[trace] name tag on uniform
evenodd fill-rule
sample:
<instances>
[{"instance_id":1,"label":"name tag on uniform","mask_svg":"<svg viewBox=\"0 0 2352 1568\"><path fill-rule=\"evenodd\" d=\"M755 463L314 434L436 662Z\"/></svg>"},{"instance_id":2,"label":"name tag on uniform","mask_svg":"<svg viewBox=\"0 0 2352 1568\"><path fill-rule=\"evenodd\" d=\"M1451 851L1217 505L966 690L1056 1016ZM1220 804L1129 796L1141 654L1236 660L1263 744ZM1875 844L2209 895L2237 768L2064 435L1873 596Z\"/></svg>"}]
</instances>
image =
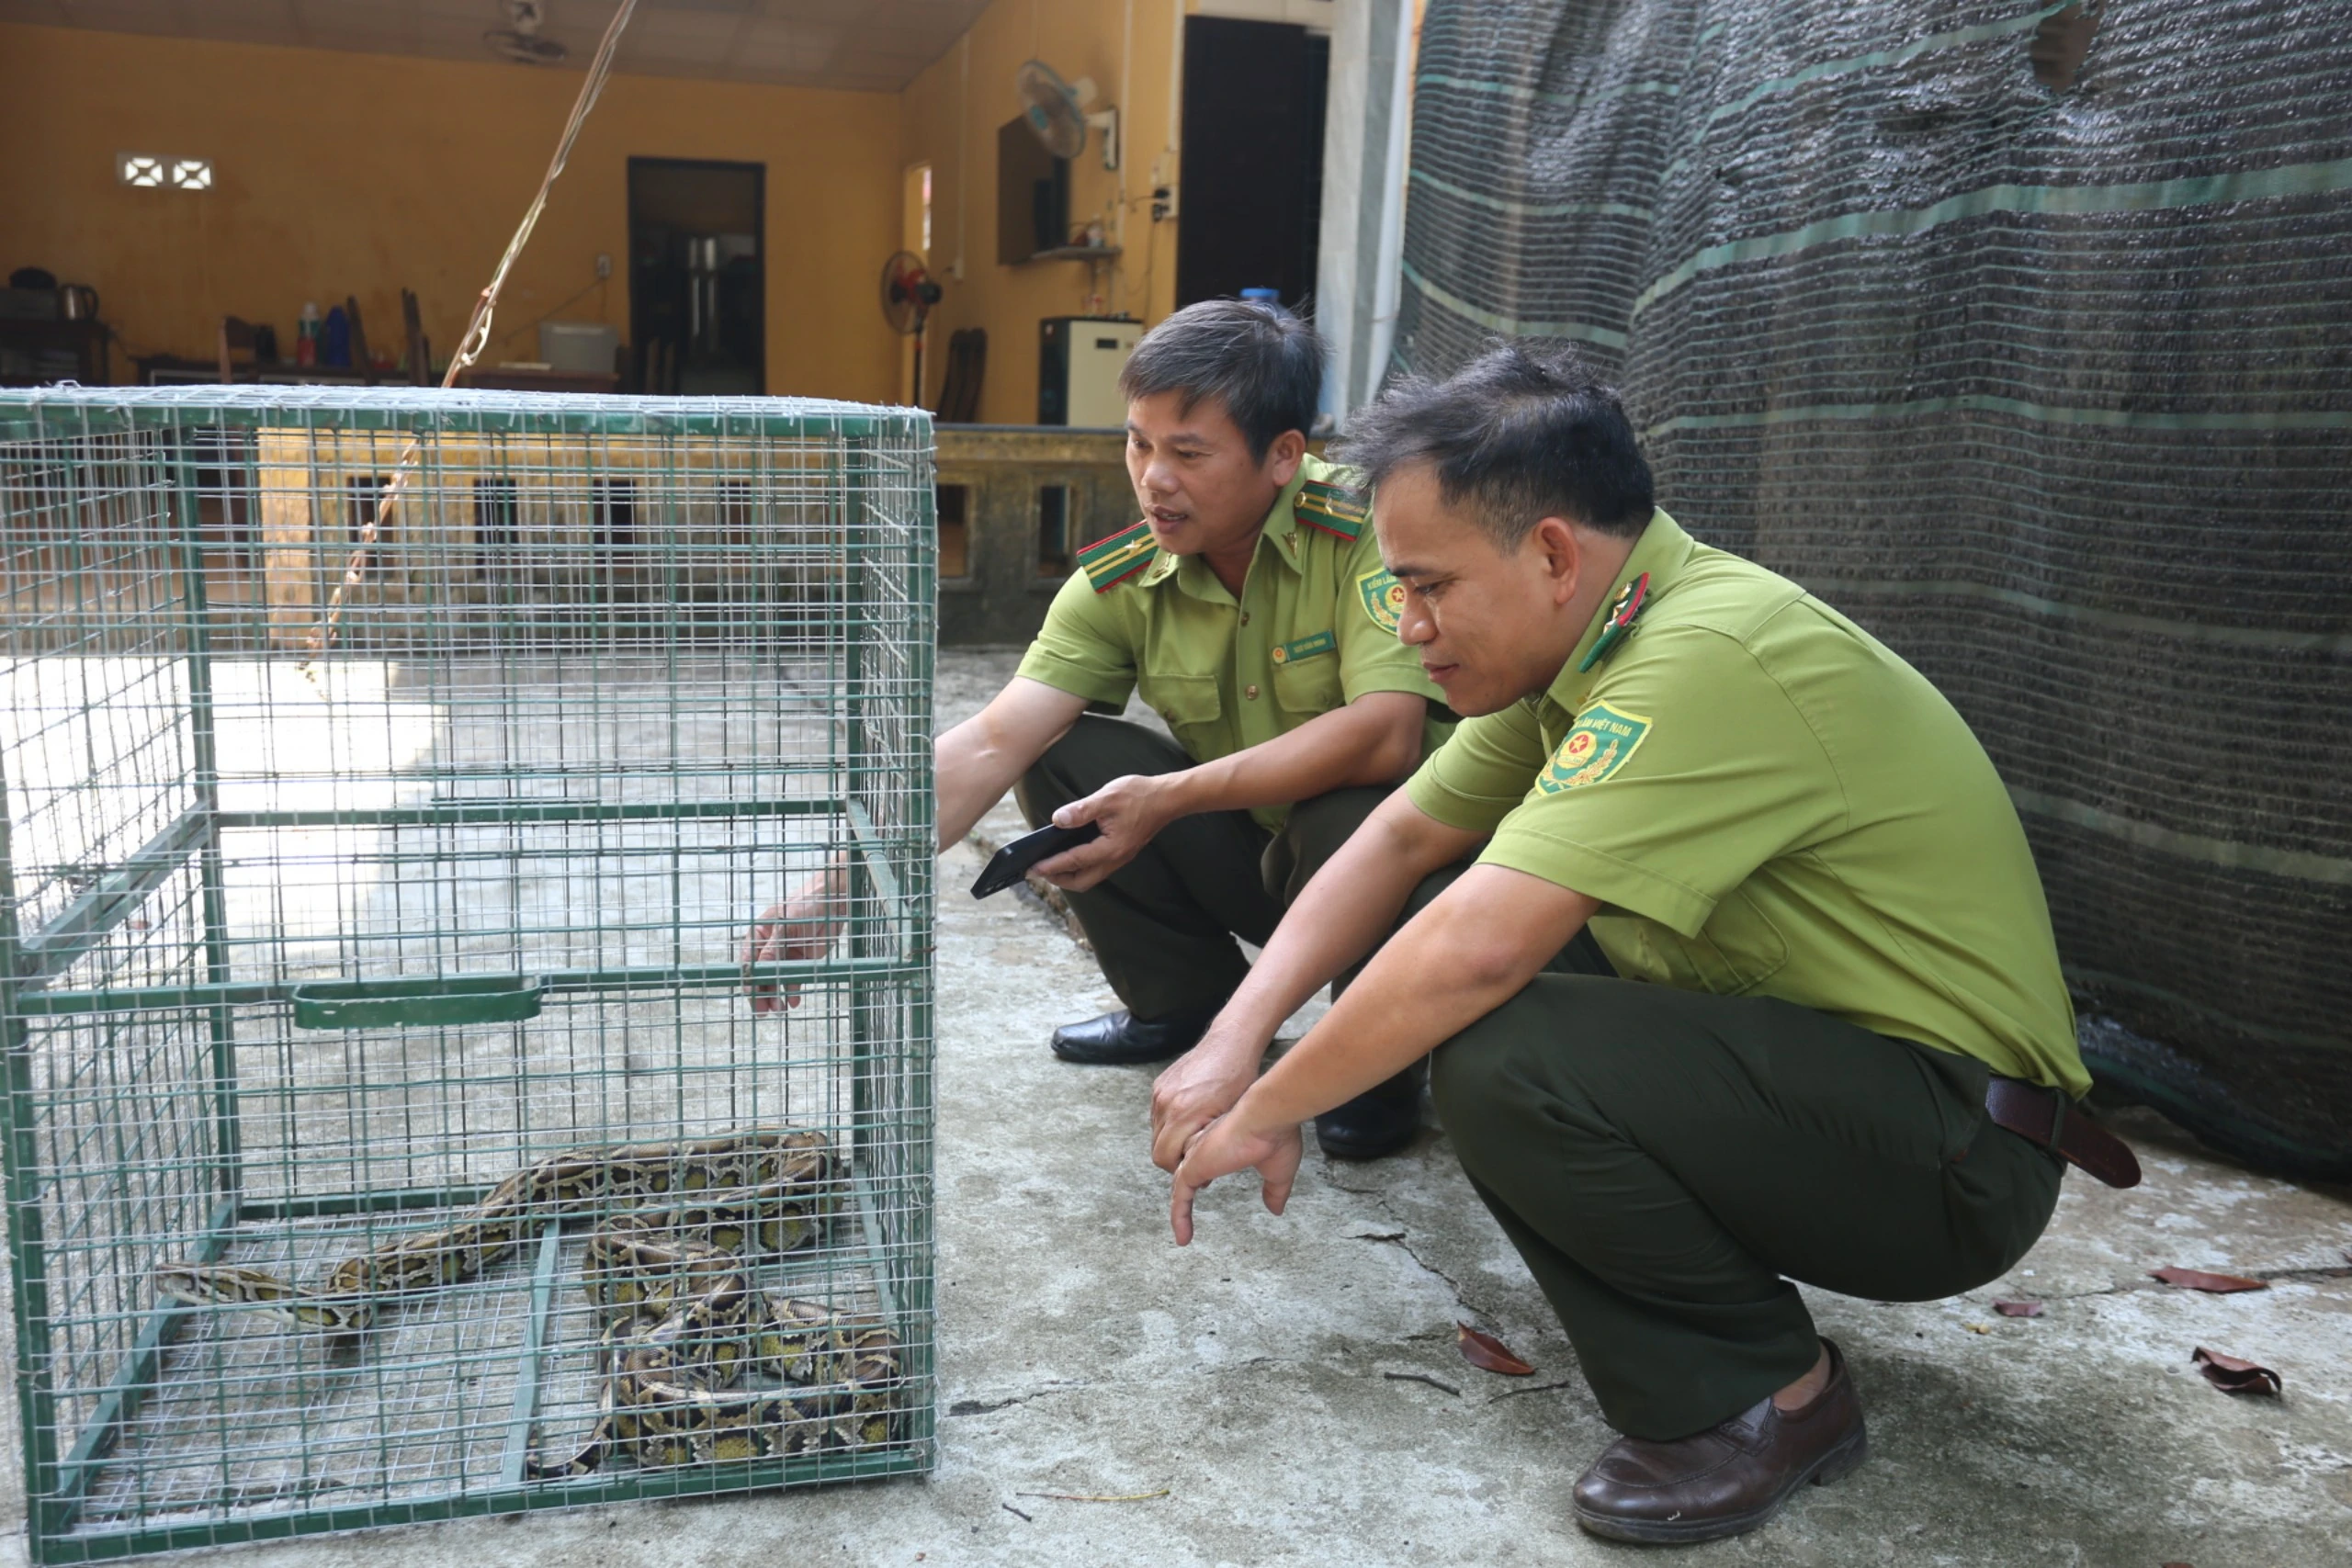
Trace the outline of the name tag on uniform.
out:
<instances>
[{"instance_id":1,"label":"name tag on uniform","mask_svg":"<svg viewBox=\"0 0 2352 1568\"><path fill-rule=\"evenodd\" d=\"M1335 651L1336 640L1333 632L1327 630L1275 647L1270 656L1272 662L1278 666L1300 660Z\"/></svg>"}]
</instances>

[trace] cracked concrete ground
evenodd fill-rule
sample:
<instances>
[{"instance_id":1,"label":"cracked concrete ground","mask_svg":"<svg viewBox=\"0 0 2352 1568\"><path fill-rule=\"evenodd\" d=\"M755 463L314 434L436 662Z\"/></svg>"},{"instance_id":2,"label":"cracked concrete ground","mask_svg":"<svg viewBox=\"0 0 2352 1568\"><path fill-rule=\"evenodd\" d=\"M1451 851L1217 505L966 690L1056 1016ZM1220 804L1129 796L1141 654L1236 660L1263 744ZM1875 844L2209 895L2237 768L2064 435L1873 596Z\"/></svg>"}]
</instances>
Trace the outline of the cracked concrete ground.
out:
<instances>
[{"instance_id":1,"label":"cracked concrete ground","mask_svg":"<svg viewBox=\"0 0 2352 1568\"><path fill-rule=\"evenodd\" d=\"M966 845L943 865L939 961L940 1469L928 1480L416 1528L199 1555L261 1568L471 1563L702 1567L740 1561L1035 1564L1621 1563L1643 1553L1581 1535L1567 1513L1568 1483L1608 1437L1556 1323L1433 1127L1402 1157L1352 1168L1311 1159L1287 1217L1266 1216L1247 1180L1208 1194L1197 1244L1181 1252L1166 1237L1165 1181L1144 1154L1149 1070L1076 1069L1054 1062L1042 1044L1052 1025L1113 1005L1087 954L1035 903L964 897L979 858ZM2263 1179L2204 1153L2157 1120L2121 1122L2147 1168L2146 1184L2123 1194L2070 1177L2050 1233L2007 1279L1953 1301L1890 1305L1808 1292L1824 1329L1846 1345L1871 1423L1872 1460L1847 1482L1808 1492L1760 1533L1669 1554L1674 1564L2080 1564L2097 1568L2318 1568L2352 1558L2352 1195ZM2261 1361L2284 1375L2282 1398L2227 1397L2206 1385L2188 1362L2199 1344ZM1008 656L963 654L942 659L941 722L967 714L1012 669ZM1469 1368L1453 1348L1461 1319L1498 1334L1538 1371L1511 1381ZM2267 1291L2214 1297L2159 1285L2146 1271L2170 1263L2265 1277ZM1996 1316L1996 1297L2045 1301L2041 1319ZM1001 807L983 833L1018 830Z\"/></svg>"}]
</instances>

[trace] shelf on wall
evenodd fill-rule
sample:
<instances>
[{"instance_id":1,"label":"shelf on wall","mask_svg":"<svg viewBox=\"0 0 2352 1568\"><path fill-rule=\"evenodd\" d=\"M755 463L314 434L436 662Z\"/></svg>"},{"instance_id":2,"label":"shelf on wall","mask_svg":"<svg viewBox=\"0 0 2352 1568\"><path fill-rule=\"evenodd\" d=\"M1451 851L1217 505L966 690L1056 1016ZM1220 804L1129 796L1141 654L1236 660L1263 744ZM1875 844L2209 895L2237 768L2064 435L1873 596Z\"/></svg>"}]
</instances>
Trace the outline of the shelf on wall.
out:
<instances>
[{"instance_id":1,"label":"shelf on wall","mask_svg":"<svg viewBox=\"0 0 2352 1568\"><path fill-rule=\"evenodd\" d=\"M1026 259L1028 263L1066 260L1099 261L1117 258L1122 253L1122 246L1083 246L1057 247L1035 253Z\"/></svg>"}]
</instances>

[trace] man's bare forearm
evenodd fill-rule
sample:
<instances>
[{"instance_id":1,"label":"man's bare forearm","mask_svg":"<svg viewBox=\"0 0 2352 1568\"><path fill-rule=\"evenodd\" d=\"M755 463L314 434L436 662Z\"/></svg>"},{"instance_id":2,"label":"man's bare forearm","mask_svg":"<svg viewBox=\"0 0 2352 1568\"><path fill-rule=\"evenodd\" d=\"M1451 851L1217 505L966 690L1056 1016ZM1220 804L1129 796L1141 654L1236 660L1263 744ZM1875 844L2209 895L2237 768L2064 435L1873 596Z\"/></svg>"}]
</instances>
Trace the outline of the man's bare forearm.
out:
<instances>
[{"instance_id":1,"label":"man's bare forearm","mask_svg":"<svg viewBox=\"0 0 2352 1568\"><path fill-rule=\"evenodd\" d=\"M981 715L958 725L933 739L938 847L943 852L962 841L1027 767L988 731ZM822 921L829 941L849 917L850 852L844 849L836 852L820 870L798 884L771 915Z\"/></svg>"},{"instance_id":2,"label":"man's bare forearm","mask_svg":"<svg viewBox=\"0 0 2352 1568\"><path fill-rule=\"evenodd\" d=\"M1599 906L1585 896L1507 867L1475 866L1395 936L1307 1035L1246 1093L1232 1112L1252 1130L1290 1126L1340 1105L1388 1078L1515 996L1583 926Z\"/></svg>"},{"instance_id":3,"label":"man's bare forearm","mask_svg":"<svg viewBox=\"0 0 2352 1568\"><path fill-rule=\"evenodd\" d=\"M1401 790L1391 795L1313 878L1275 931L1258 961L1199 1044L1154 1085L1152 1159L1164 1169L1175 1171L1194 1136L1214 1120L1236 1110L1278 1028L1309 996L1382 941L1422 877L1466 854L1481 836L1448 827L1420 812Z\"/></svg>"},{"instance_id":4,"label":"man's bare forearm","mask_svg":"<svg viewBox=\"0 0 2352 1568\"><path fill-rule=\"evenodd\" d=\"M1236 1050L1262 1049L1285 1019L1332 978L1373 949L1390 929L1422 877L1458 858L1477 841L1476 836L1444 827L1423 814L1400 793L1385 802L1310 881L1217 1021L1216 1033Z\"/></svg>"},{"instance_id":5,"label":"man's bare forearm","mask_svg":"<svg viewBox=\"0 0 2352 1568\"><path fill-rule=\"evenodd\" d=\"M1072 727L1083 710L1084 699L1017 676L984 710L934 739L933 758L939 847L943 852L962 840L1027 770ZM849 852L837 851L822 869L805 879L763 919L823 920L830 937L848 917Z\"/></svg>"},{"instance_id":6,"label":"man's bare forearm","mask_svg":"<svg viewBox=\"0 0 2352 1568\"><path fill-rule=\"evenodd\" d=\"M936 805L939 848L944 851L963 840L1035 760L1023 759L988 732L979 715L934 739L934 775L938 785Z\"/></svg>"},{"instance_id":7,"label":"man's bare forearm","mask_svg":"<svg viewBox=\"0 0 2352 1568\"><path fill-rule=\"evenodd\" d=\"M961 841L980 819L1054 744L1070 730L1083 712L1086 699L1017 675L980 713L943 733L933 743L940 848L944 851Z\"/></svg>"},{"instance_id":8,"label":"man's bare forearm","mask_svg":"<svg viewBox=\"0 0 2352 1568\"><path fill-rule=\"evenodd\" d=\"M935 739L933 750L940 850L959 842L1035 758L1021 756L1023 746L1008 743L1001 726L990 725L989 709ZM759 918L744 951L746 964L797 954L809 955L827 950L845 928L851 915L852 854L846 847L835 851L819 869L804 877ZM754 1010L775 1006L771 993L754 988Z\"/></svg>"},{"instance_id":9,"label":"man's bare forearm","mask_svg":"<svg viewBox=\"0 0 2352 1568\"><path fill-rule=\"evenodd\" d=\"M1343 707L1330 711L1285 734L1228 756L1167 777L1178 815L1290 805L1341 787L1396 784L1419 763L1426 704L1420 697L1406 693L1372 693Z\"/></svg>"}]
</instances>

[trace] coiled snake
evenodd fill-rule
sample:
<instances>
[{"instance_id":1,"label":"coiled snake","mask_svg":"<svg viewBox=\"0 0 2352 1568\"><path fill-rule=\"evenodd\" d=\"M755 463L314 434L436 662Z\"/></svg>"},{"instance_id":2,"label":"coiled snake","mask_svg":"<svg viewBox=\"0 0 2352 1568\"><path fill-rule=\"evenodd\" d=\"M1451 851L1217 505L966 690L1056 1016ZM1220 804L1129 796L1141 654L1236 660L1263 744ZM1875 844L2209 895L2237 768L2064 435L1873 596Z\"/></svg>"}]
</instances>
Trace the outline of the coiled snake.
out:
<instances>
[{"instance_id":1,"label":"coiled snake","mask_svg":"<svg viewBox=\"0 0 2352 1568\"><path fill-rule=\"evenodd\" d=\"M607 1318L599 1350L603 1413L586 1446L565 1461L526 1465L533 1479L589 1473L614 1451L631 1451L641 1464L705 1463L885 1443L894 1436L901 1380L899 1340L887 1326L794 1298L771 1297L753 1287L741 1253L790 1251L820 1237L838 1205L839 1162L822 1134L786 1129L757 1129L715 1139L571 1151L540 1161L500 1183L464 1221L439 1230L399 1238L338 1263L317 1289L302 1289L262 1270L220 1264L165 1262L153 1274L158 1293L182 1302L266 1309L298 1325L351 1336L369 1327L386 1300L468 1280L514 1251L532 1225L649 1198L670 1201L624 1209L589 1238L585 1290ZM785 1381L782 1390L736 1387L750 1365Z\"/></svg>"}]
</instances>

